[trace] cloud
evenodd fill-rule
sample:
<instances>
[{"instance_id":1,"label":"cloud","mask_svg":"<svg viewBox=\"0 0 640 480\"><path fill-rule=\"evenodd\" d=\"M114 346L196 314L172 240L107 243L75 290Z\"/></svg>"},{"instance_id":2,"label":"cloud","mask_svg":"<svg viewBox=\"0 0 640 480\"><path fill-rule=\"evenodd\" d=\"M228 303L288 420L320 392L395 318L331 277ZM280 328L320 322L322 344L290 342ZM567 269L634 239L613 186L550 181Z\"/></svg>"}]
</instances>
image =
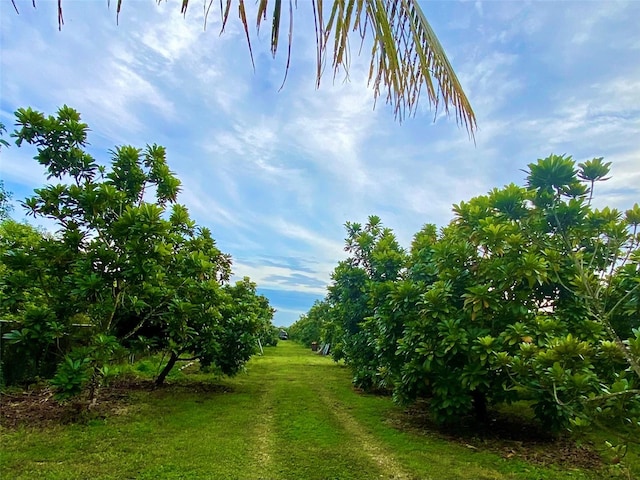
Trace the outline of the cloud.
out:
<instances>
[{"instance_id":1,"label":"cloud","mask_svg":"<svg viewBox=\"0 0 640 480\"><path fill-rule=\"evenodd\" d=\"M322 275L313 276L301 274L294 270L289 268L264 265L257 266L236 262L233 267L235 280L248 276L264 290L281 291L292 295L296 294L311 294L314 298L324 295L325 288L328 283L329 277L322 278Z\"/></svg>"},{"instance_id":2,"label":"cloud","mask_svg":"<svg viewBox=\"0 0 640 480\"><path fill-rule=\"evenodd\" d=\"M314 302L323 298L323 294L319 295L308 293L293 291L275 290L267 288L257 288L259 293L269 298L271 306L278 310L276 317L276 325L289 325L298 319L299 316L307 312Z\"/></svg>"},{"instance_id":3,"label":"cloud","mask_svg":"<svg viewBox=\"0 0 640 480\"><path fill-rule=\"evenodd\" d=\"M183 18L179 18L179 12L171 5L161 3L156 11L148 11L144 13L154 17L154 21L145 23L145 27L140 33L134 33L133 37L138 39L147 47L165 59L169 65L183 60L185 56L190 54L206 34L203 28L204 17L200 11L191 11Z\"/></svg>"},{"instance_id":4,"label":"cloud","mask_svg":"<svg viewBox=\"0 0 640 480\"><path fill-rule=\"evenodd\" d=\"M264 282L273 282L281 285L283 284L293 288L304 287L317 287L324 289L327 285L327 281L319 280L310 276L297 273L293 273L289 275L273 275L265 277Z\"/></svg>"},{"instance_id":5,"label":"cloud","mask_svg":"<svg viewBox=\"0 0 640 480\"><path fill-rule=\"evenodd\" d=\"M299 272L312 273L316 273L319 262L306 258L292 257L288 257L273 255L267 256L256 256L252 259L242 259L242 263L249 265L254 267L264 265L289 269Z\"/></svg>"},{"instance_id":6,"label":"cloud","mask_svg":"<svg viewBox=\"0 0 640 480\"><path fill-rule=\"evenodd\" d=\"M3 147L0 157L0 171L3 179L28 187L30 191L35 187L46 184L46 177L43 167L37 166L35 160L32 159L30 154L26 150L6 149Z\"/></svg>"}]
</instances>

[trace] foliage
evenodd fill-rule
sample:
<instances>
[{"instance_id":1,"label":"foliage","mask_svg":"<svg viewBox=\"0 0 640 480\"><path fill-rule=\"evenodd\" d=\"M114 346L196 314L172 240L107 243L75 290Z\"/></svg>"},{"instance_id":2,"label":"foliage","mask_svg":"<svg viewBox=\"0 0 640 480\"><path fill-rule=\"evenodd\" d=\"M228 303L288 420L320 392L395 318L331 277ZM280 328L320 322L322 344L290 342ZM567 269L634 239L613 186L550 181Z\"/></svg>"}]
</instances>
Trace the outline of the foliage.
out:
<instances>
[{"instance_id":1,"label":"foliage","mask_svg":"<svg viewBox=\"0 0 640 480\"><path fill-rule=\"evenodd\" d=\"M372 215L364 228L361 224L347 222L346 227L348 235L345 249L352 256L339 264L332 276L333 281L327 296L336 324L332 332L338 339L332 354L335 360L342 358L353 367L355 384L360 387L371 388L385 385L378 380L378 374L385 375L384 364L389 358L387 346L397 338L398 332L393 323L393 319L382 318L381 314L391 287L398 280L405 261L405 254L398 244L390 229L383 227L379 218Z\"/></svg>"},{"instance_id":2,"label":"foliage","mask_svg":"<svg viewBox=\"0 0 640 480\"><path fill-rule=\"evenodd\" d=\"M269 325L264 327L259 334L258 338L259 338L260 342L263 347L270 346L277 346L279 339L279 333L280 329L272 325Z\"/></svg>"},{"instance_id":3,"label":"foliage","mask_svg":"<svg viewBox=\"0 0 640 480\"><path fill-rule=\"evenodd\" d=\"M365 227L347 222L346 249L351 256L336 267L329 290L330 316L338 320L342 337L341 354L354 371L354 381L361 387L390 389L397 401L408 402L427 396L435 419L447 423L473 411L479 420L486 420L488 406L524 399L532 403L535 416L551 429L574 428L599 420L619 430L638 429L640 372L638 368L640 333L637 314L640 279L638 226L640 215L637 205L623 214L611 208L593 209L590 204L595 182L606 180L610 166L597 159L580 164L578 170L570 157L552 155L529 165L526 189L512 184L454 206L455 219L438 233L433 225L427 225L414 238L410 251L404 254L388 229L382 229L376 216Z\"/></svg>"},{"instance_id":4,"label":"foliage","mask_svg":"<svg viewBox=\"0 0 640 480\"><path fill-rule=\"evenodd\" d=\"M329 310L329 304L325 301L316 301L307 314L302 316L293 324L288 328L289 339L299 342L308 347L314 342L320 343L324 338L325 324L330 321L328 316Z\"/></svg>"},{"instance_id":5,"label":"foliage","mask_svg":"<svg viewBox=\"0 0 640 480\"><path fill-rule=\"evenodd\" d=\"M342 68L347 78L352 56L350 36L357 32L360 39L354 43L363 44L366 39L372 39L371 56L368 79L373 88L375 100L381 95L392 105L395 116L401 120L416 113L420 94L426 91L430 105L437 109L441 103L447 114L452 106L455 111L456 119L472 136L476 128L475 115L443 48L426 18L417 0L394 0L390 1L366 0L333 1L315 0L312 4L317 49L316 82L318 86L329 59L334 72L334 78ZM281 1L275 1L269 20L271 24L270 46L274 58L280 42L283 7ZM238 14L244 30L252 63L253 57L248 18L244 0L237 0ZM285 79L290 64L294 21L293 3L289 1L289 7L287 68ZM257 4L255 28L259 31L263 21L267 22L268 0L260 0ZM220 1L221 34L225 29L233 3L229 0L224 4ZM64 23L62 2L58 1L58 19L59 29ZM204 9L205 29L213 1ZM186 15L190 0L182 0L181 13ZM123 1L118 0L115 14L119 16Z\"/></svg>"},{"instance_id":6,"label":"foliage","mask_svg":"<svg viewBox=\"0 0 640 480\"><path fill-rule=\"evenodd\" d=\"M97 390L116 370L111 368L109 364L112 360L115 352L119 350L120 346L115 337L99 334L88 347L74 347L58 366L55 376L51 380L50 384L57 388L57 398L64 400L81 395L86 385L90 385L89 398L92 403L96 403L97 395Z\"/></svg>"},{"instance_id":7,"label":"foliage","mask_svg":"<svg viewBox=\"0 0 640 480\"><path fill-rule=\"evenodd\" d=\"M171 359L156 381L160 384L182 354L191 354L205 367L211 366L228 375L237 373L255 350L258 333L269 326L273 312L266 298L256 295L255 286L248 278L229 286L231 259L217 248L209 229L197 226L184 206L176 203L181 183L169 170L163 147L152 145L143 150L128 146L118 147L111 152L110 167L100 165L85 151L87 128L75 110L64 105L53 117L28 109L16 111L18 129L14 135L18 146L25 142L37 147L36 160L47 169L48 178L61 182L35 190L35 195L24 202L29 214L55 221L59 229L54 235L37 237L24 226L8 223L11 233L2 248L2 262L8 273L1 285L4 293L0 308L10 325L10 331L4 334L7 346L5 369L15 370L13 355L24 355L34 374L49 377L55 365L60 365L53 381L65 395L71 395L101 379L112 354L122 347L132 351L167 352Z\"/></svg>"},{"instance_id":8,"label":"foliage","mask_svg":"<svg viewBox=\"0 0 640 480\"><path fill-rule=\"evenodd\" d=\"M0 149L1 151L2 147L8 147L9 145L8 141L3 138L2 138L5 132L6 134L6 129L5 125L1 122L0 123Z\"/></svg>"},{"instance_id":9,"label":"foliage","mask_svg":"<svg viewBox=\"0 0 640 480\"><path fill-rule=\"evenodd\" d=\"M256 294L256 285L246 277L242 281L238 281L235 285L225 286L225 292L229 295L229 299L221 305L220 310L222 315L221 332L215 344L217 345L216 355L211 361L223 374L232 375L239 372L254 353L256 349L257 338L263 330L272 328L271 321L274 311L270 306L267 298Z\"/></svg>"},{"instance_id":10,"label":"foliage","mask_svg":"<svg viewBox=\"0 0 640 480\"><path fill-rule=\"evenodd\" d=\"M34 381L39 377L50 377L55 369L56 360L68 346L70 341L77 341L78 330L69 331L58 321L49 305L57 291L57 282L49 273L53 266L46 262L44 257L51 250L51 238L32 226L6 218L0 225L0 319L1 347L2 383L13 384L22 381Z\"/></svg>"},{"instance_id":11,"label":"foliage","mask_svg":"<svg viewBox=\"0 0 640 480\"><path fill-rule=\"evenodd\" d=\"M9 202L11 201L12 193L6 190L4 186L4 182L0 179L0 221L9 217L9 213L12 211L13 207Z\"/></svg>"}]
</instances>

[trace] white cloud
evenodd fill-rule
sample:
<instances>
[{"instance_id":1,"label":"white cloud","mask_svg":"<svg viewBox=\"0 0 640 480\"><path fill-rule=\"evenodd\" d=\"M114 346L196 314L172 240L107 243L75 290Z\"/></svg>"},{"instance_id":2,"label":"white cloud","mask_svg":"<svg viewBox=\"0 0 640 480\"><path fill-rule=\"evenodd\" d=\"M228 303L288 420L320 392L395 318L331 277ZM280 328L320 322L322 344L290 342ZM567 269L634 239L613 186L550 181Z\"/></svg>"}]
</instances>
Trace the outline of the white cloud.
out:
<instances>
[{"instance_id":1,"label":"white cloud","mask_svg":"<svg viewBox=\"0 0 640 480\"><path fill-rule=\"evenodd\" d=\"M342 242L338 242L322 236L320 232L311 230L300 225L289 222L282 218L278 219L271 219L268 223L278 232L282 235L291 239L300 241L313 249L317 253L321 253L324 258L340 258L343 253L343 246Z\"/></svg>"},{"instance_id":2,"label":"white cloud","mask_svg":"<svg viewBox=\"0 0 640 480\"><path fill-rule=\"evenodd\" d=\"M112 124L115 118L121 127L124 125L129 129L141 131L143 127L143 122L136 113L134 105L139 104L151 106L156 113L169 118L174 114L174 107L152 83L125 65L114 62L106 67L100 78L105 81L86 87L80 91L76 89L63 91L63 95L75 98L77 107L80 111L90 111L99 112L98 116L104 125Z\"/></svg>"},{"instance_id":3,"label":"white cloud","mask_svg":"<svg viewBox=\"0 0 640 480\"><path fill-rule=\"evenodd\" d=\"M260 266L258 267L241 263L235 263L233 266L234 276L233 281L238 280L246 276L248 276L262 288L264 289L287 290L291 289L291 282L286 279L291 279L299 272L295 270L282 267L266 266ZM325 294L325 288L320 286L311 286L298 283L295 287L295 291L313 294L321 296ZM328 282L328 276L317 275L312 277L316 279L320 282Z\"/></svg>"},{"instance_id":4,"label":"white cloud","mask_svg":"<svg viewBox=\"0 0 640 480\"><path fill-rule=\"evenodd\" d=\"M38 186L46 183L46 177L44 173L44 168L39 166L30 156L26 151L18 151L15 149L7 149L3 147L0 153L0 175L3 180L28 186Z\"/></svg>"},{"instance_id":5,"label":"white cloud","mask_svg":"<svg viewBox=\"0 0 640 480\"><path fill-rule=\"evenodd\" d=\"M295 102L291 120L284 126L284 132L314 166L327 174L333 182L340 182L340 187L352 191L360 192L374 185L374 180L369 173L368 160L365 156L364 147L368 137L375 131L374 123L377 115L371 112L372 93L362 85L348 84L340 88L328 86L326 91L313 96L311 92L306 92L310 97Z\"/></svg>"},{"instance_id":6,"label":"white cloud","mask_svg":"<svg viewBox=\"0 0 640 480\"><path fill-rule=\"evenodd\" d=\"M202 41L205 34L203 27L204 18L200 13L191 11L185 18L180 18L175 6L161 3L157 14L151 13L157 20L152 23L146 23L146 28L138 35L142 43L171 63L181 60L197 46L198 41Z\"/></svg>"}]
</instances>

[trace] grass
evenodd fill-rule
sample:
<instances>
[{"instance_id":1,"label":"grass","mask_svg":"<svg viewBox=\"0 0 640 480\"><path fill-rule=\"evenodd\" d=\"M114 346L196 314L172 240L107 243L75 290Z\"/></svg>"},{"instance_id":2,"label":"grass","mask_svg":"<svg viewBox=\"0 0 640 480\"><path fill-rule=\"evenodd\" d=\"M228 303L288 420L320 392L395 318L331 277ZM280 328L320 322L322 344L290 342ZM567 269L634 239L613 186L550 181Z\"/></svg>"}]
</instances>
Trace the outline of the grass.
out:
<instances>
[{"instance_id":1,"label":"grass","mask_svg":"<svg viewBox=\"0 0 640 480\"><path fill-rule=\"evenodd\" d=\"M17 430L1 429L0 478L23 479L289 479L353 479L392 478L445 480L450 479L537 479L604 479L605 471L593 472L538 466L480 449L472 449L459 442L452 442L420 429L400 429L392 420L403 415L402 410L392 404L389 398L363 394L353 391L348 370L291 342L280 342L278 347L265 349L265 355L249 362L247 373L228 380L213 380L211 376L195 375L201 387L212 381L224 388L199 388L199 392L191 391L178 377L170 387L154 391L133 391L119 414L74 425L52 425L44 429L24 427Z\"/></svg>"}]
</instances>

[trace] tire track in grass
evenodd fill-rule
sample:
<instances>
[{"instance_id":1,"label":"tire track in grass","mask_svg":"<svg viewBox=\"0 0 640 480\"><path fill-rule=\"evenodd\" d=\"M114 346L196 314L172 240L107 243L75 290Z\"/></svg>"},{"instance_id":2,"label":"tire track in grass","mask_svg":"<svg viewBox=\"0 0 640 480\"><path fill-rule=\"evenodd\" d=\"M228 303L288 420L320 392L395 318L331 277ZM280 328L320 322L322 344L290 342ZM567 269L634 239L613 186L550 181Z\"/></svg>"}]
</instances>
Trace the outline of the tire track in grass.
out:
<instances>
[{"instance_id":1,"label":"tire track in grass","mask_svg":"<svg viewBox=\"0 0 640 480\"><path fill-rule=\"evenodd\" d=\"M254 442L253 455L257 468L256 472L271 472L273 465L273 452L275 452L275 440L273 435L275 422L274 417L274 406L271 397L271 390L266 390L260 397L255 418L255 427L253 433Z\"/></svg>"},{"instance_id":2,"label":"tire track in grass","mask_svg":"<svg viewBox=\"0 0 640 480\"><path fill-rule=\"evenodd\" d=\"M385 447L352 416L346 411L343 405L339 402L325 389L317 385L313 385L314 389L322 401L338 420L344 429L350 436L354 444L358 444L366 454L378 467L383 474L383 478L397 480L408 480L418 478L413 475L409 474L395 457L386 451Z\"/></svg>"}]
</instances>

